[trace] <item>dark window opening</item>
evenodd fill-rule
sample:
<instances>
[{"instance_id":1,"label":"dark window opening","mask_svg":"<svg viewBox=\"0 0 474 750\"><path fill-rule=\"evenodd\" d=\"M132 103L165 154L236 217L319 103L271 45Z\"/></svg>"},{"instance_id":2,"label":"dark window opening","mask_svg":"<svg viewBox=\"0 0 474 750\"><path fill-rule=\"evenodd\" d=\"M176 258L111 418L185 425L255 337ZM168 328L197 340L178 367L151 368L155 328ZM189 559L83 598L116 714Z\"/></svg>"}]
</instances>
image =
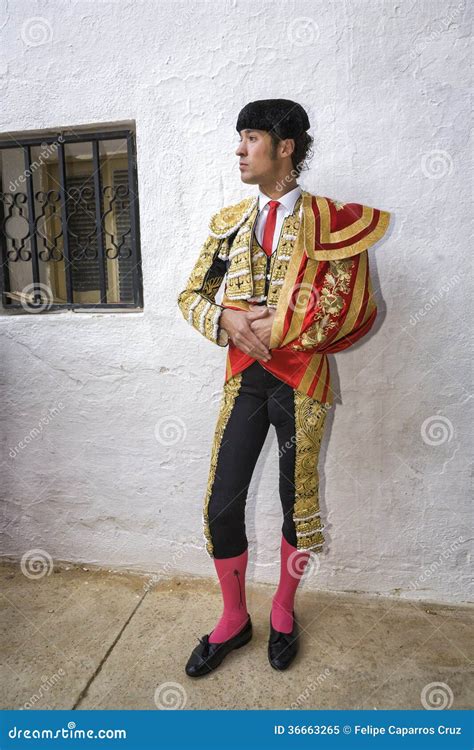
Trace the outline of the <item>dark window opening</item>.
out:
<instances>
[{"instance_id":1,"label":"dark window opening","mask_svg":"<svg viewBox=\"0 0 474 750\"><path fill-rule=\"evenodd\" d=\"M58 134L39 138L0 141L0 246L2 257L2 301L5 309L39 312L57 309L143 308L143 297L139 234L135 136L131 130L100 133Z\"/></svg>"}]
</instances>

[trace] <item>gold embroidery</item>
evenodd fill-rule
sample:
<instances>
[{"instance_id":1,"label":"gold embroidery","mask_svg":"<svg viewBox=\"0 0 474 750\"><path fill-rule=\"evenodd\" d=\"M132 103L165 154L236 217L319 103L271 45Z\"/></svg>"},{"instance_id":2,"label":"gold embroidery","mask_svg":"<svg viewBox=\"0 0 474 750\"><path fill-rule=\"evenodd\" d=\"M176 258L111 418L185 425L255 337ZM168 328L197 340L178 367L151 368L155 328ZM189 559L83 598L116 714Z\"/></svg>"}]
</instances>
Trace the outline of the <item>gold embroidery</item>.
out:
<instances>
[{"instance_id":1,"label":"gold embroidery","mask_svg":"<svg viewBox=\"0 0 474 750\"><path fill-rule=\"evenodd\" d=\"M254 197L250 197L230 206L225 207L212 216L209 225L210 231L213 236L222 238L228 236L232 233L246 220L248 215L257 205L258 199Z\"/></svg>"},{"instance_id":2,"label":"gold embroidery","mask_svg":"<svg viewBox=\"0 0 474 750\"><path fill-rule=\"evenodd\" d=\"M222 301L224 305L233 300L249 300L255 297L262 297L265 291L266 255L257 242L253 230L257 216L257 211L252 212L240 229L234 241L229 254L230 260L227 272L225 297ZM266 304L276 307L279 298L282 285L291 257L300 225L299 210L301 203L301 195L295 203L294 212L283 220L278 246L271 259L270 268L270 280Z\"/></svg>"},{"instance_id":3,"label":"gold embroidery","mask_svg":"<svg viewBox=\"0 0 474 750\"><path fill-rule=\"evenodd\" d=\"M194 289L200 288L206 273L212 263L214 254L219 244L218 240L212 237L208 237L204 243L199 256L189 278L188 286Z\"/></svg>"},{"instance_id":4,"label":"gold embroidery","mask_svg":"<svg viewBox=\"0 0 474 750\"><path fill-rule=\"evenodd\" d=\"M351 275L355 261L349 258L329 262L329 268L325 275L321 288L319 301L314 316L314 321L311 325L301 336L298 342L292 343L291 348L295 350L303 350L307 348L312 348L322 343L327 337L330 330L337 326L337 319L344 306L344 301L342 294L347 294L350 290Z\"/></svg>"},{"instance_id":5,"label":"gold embroidery","mask_svg":"<svg viewBox=\"0 0 474 750\"><path fill-rule=\"evenodd\" d=\"M222 282L223 276L215 277L210 279L203 285L202 290L202 295L211 298L213 301L220 287Z\"/></svg>"},{"instance_id":6,"label":"gold embroidery","mask_svg":"<svg viewBox=\"0 0 474 750\"><path fill-rule=\"evenodd\" d=\"M346 205L342 202L337 200L331 199L330 199L333 204L336 208L336 210L340 210Z\"/></svg>"},{"instance_id":7,"label":"gold embroidery","mask_svg":"<svg viewBox=\"0 0 474 750\"><path fill-rule=\"evenodd\" d=\"M288 308L292 295L301 264L305 254L305 235L307 227L307 214L311 207L312 196L304 191L302 191L301 198L301 205L298 214L300 222L295 242L292 253L281 289L278 296L278 303L276 307L270 338L270 349L277 348L285 345L293 339L288 339L288 332L284 335L284 325L288 312ZM293 314L296 314L298 318L298 311L293 311Z\"/></svg>"},{"instance_id":8,"label":"gold embroidery","mask_svg":"<svg viewBox=\"0 0 474 750\"><path fill-rule=\"evenodd\" d=\"M178 295L177 303L185 319L191 325L212 342L217 343L217 323L221 306L215 303L215 296L223 280L225 273L219 274L205 281L206 275L213 264L215 256L223 241L209 235L202 247L188 280L185 289Z\"/></svg>"},{"instance_id":9,"label":"gold embroidery","mask_svg":"<svg viewBox=\"0 0 474 750\"><path fill-rule=\"evenodd\" d=\"M371 277L367 275L368 271L368 251L359 254L358 268L352 283L352 291L350 305L341 328L338 332L336 340L341 339L352 332L364 306L364 300L367 287L367 280Z\"/></svg>"},{"instance_id":10,"label":"gold embroidery","mask_svg":"<svg viewBox=\"0 0 474 750\"><path fill-rule=\"evenodd\" d=\"M294 397L296 450L295 459L295 503L293 513L297 539L297 549L302 550L316 549L321 547L324 541L320 516L319 499L319 482L318 461L321 442L323 434L327 408L321 403L295 390Z\"/></svg>"},{"instance_id":11,"label":"gold embroidery","mask_svg":"<svg viewBox=\"0 0 474 750\"><path fill-rule=\"evenodd\" d=\"M255 204L249 215L241 226L239 231L228 253L229 263L227 270L225 295L228 300L246 300L253 296L253 282L251 268L251 247L252 229L257 216L257 205Z\"/></svg>"},{"instance_id":12,"label":"gold embroidery","mask_svg":"<svg viewBox=\"0 0 474 750\"><path fill-rule=\"evenodd\" d=\"M273 255L270 267L270 283L267 300L268 305L276 307L278 303L286 274L292 256L300 226L299 209L301 202L301 196L299 196L294 208L293 214L291 214L284 219L281 232L280 239L277 249Z\"/></svg>"},{"instance_id":13,"label":"gold embroidery","mask_svg":"<svg viewBox=\"0 0 474 750\"><path fill-rule=\"evenodd\" d=\"M203 526L204 536L206 540L206 549L209 555L213 558L213 545L209 525L208 508L214 482L219 452L224 431L229 419L241 385L242 377L242 371L224 383L218 418L216 425L211 453L210 466L207 489L203 509Z\"/></svg>"}]
</instances>

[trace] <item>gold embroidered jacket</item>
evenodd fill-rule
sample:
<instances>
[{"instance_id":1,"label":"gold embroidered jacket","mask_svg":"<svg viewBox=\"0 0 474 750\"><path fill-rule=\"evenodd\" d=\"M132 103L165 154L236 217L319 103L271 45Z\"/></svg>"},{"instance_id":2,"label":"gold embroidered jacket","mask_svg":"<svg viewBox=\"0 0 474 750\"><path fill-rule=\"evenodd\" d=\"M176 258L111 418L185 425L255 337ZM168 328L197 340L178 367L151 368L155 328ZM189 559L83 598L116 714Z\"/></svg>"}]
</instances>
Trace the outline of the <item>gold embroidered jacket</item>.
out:
<instances>
[{"instance_id":1,"label":"gold embroidered jacket","mask_svg":"<svg viewBox=\"0 0 474 750\"><path fill-rule=\"evenodd\" d=\"M327 354L347 348L366 334L374 323L377 312L369 270L368 248L381 238L389 225L390 214L386 211L355 203L346 203L302 191L293 213L284 220L278 246L272 257L268 282L260 266L262 253L255 241L253 229L258 212L258 198L248 198L234 205L226 207L212 216L207 237L184 290L178 295L178 304L185 319L208 339L220 346L228 346L225 377L226 381L256 361L229 342L226 332L219 328L220 315L225 307L247 311L251 302L262 302L276 310L270 340L271 360L261 364L272 373L306 395L328 404L333 403ZM225 278L225 289L221 304L216 303L215 296Z\"/></svg>"}]
</instances>

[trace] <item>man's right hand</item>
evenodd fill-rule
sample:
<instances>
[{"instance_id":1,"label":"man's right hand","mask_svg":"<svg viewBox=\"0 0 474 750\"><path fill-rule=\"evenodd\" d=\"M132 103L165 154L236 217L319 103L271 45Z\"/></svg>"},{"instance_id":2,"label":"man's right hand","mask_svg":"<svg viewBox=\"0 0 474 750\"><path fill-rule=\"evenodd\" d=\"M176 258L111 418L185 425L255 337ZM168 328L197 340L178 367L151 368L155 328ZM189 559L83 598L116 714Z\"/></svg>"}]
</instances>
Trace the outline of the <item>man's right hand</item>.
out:
<instances>
[{"instance_id":1,"label":"man's right hand","mask_svg":"<svg viewBox=\"0 0 474 750\"><path fill-rule=\"evenodd\" d=\"M264 317L270 314L267 306L259 306L258 308L247 312L227 308L222 312L219 323L227 332L233 344L243 352L255 358L268 362L271 358L270 350L264 345L252 330L249 323L253 320Z\"/></svg>"}]
</instances>

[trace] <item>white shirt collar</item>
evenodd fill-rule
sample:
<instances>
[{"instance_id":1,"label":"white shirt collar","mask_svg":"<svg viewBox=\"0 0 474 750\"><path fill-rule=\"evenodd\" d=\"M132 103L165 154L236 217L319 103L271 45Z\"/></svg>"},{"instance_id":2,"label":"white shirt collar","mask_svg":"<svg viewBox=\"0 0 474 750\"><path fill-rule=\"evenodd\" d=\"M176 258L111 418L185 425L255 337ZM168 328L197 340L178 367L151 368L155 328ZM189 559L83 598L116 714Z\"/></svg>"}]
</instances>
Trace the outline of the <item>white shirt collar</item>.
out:
<instances>
[{"instance_id":1,"label":"white shirt collar","mask_svg":"<svg viewBox=\"0 0 474 750\"><path fill-rule=\"evenodd\" d=\"M281 196L278 200L285 208L288 213L292 213L297 200L301 194L302 190L298 184L295 188ZM259 203L259 212L263 209L272 198L266 195L260 190L258 195Z\"/></svg>"}]
</instances>

